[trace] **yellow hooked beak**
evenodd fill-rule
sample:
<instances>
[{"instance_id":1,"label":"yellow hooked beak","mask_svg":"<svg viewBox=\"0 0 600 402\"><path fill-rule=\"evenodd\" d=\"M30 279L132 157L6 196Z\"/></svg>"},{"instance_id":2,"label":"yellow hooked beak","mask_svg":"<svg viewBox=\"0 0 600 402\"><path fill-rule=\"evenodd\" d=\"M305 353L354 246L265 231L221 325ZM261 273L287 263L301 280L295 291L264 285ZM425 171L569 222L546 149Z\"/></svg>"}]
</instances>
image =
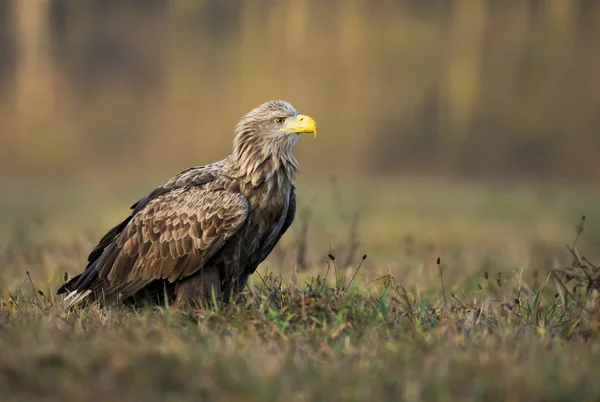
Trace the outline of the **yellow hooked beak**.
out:
<instances>
[{"instance_id":1,"label":"yellow hooked beak","mask_svg":"<svg viewBox=\"0 0 600 402\"><path fill-rule=\"evenodd\" d=\"M294 133L314 133L314 137L316 137L318 132L317 124L311 117L303 115L298 115L296 116L287 118L283 126L279 131L288 131Z\"/></svg>"}]
</instances>

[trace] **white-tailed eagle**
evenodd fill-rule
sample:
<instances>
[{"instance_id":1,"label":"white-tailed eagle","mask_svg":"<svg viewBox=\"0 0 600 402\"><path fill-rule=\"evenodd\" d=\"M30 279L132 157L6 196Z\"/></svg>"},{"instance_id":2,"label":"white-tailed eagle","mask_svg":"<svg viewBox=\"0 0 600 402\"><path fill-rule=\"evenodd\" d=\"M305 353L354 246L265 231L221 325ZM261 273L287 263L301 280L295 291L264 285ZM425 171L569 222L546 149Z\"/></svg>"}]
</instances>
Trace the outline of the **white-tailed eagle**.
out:
<instances>
[{"instance_id":1,"label":"white-tailed eagle","mask_svg":"<svg viewBox=\"0 0 600 402\"><path fill-rule=\"evenodd\" d=\"M244 116L236 126L232 154L221 161L188 169L172 178L133 205L131 215L108 232L90 254L85 271L64 284L57 293L68 293L67 298L74 302L96 300L102 302L110 300L148 300L160 302L167 298L171 302L187 307L197 302L209 302L214 297L220 301L229 301L244 288L249 277L273 249L294 219L296 203L294 179L299 167L291 151L302 133L317 133L317 126L312 118L298 114L292 105L283 101L270 101L259 106Z\"/></svg>"}]
</instances>

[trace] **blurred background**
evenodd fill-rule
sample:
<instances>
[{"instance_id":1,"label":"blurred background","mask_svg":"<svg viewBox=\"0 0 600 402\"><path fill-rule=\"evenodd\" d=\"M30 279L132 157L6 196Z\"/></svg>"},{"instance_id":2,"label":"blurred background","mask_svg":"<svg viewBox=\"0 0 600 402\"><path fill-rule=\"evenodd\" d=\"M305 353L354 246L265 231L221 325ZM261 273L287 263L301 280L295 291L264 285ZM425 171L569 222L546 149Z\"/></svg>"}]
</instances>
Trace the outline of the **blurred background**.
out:
<instances>
[{"instance_id":1,"label":"blurred background","mask_svg":"<svg viewBox=\"0 0 600 402\"><path fill-rule=\"evenodd\" d=\"M44 175L126 168L131 174L211 161L230 152L233 127L241 115L260 103L277 97L288 100L304 113L315 116L324 134L317 142L307 141L297 150L305 172L342 171L395 174L445 175L586 180L600 180L597 158L600 153L600 4L596 1L355 1L235 1L1 0L0 5L0 162L3 175L36 173Z\"/></svg>"},{"instance_id":2,"label":"blurred background","mask_svg":"<svg viewBox=\"0 0 600 402\"><path fill-rule=\"evenodd\" d=\"M264 101L283 98L319 122L321 136L301 140L295 152L303 169L298 183L302 217L293 229L296 237L287 237L288 247L304 247L306 232L319 256L335 243L396 259L417 241L426 241L433 256L445 244L525 244L563 244L582 214L599 218L597 185L600 175L600 2L594 0L436 1L205 0L199 1L135 0L0 0L0 181L3 187L1 219L11 236L16 236L15 222L44 222L46 230L34 231L68 242L81 241L80 233L90 233L81 254L107 229L126 213L126 206L186 167L215 161L230 153L234 126L242 115Z\"/></svg>"}]
</instances>

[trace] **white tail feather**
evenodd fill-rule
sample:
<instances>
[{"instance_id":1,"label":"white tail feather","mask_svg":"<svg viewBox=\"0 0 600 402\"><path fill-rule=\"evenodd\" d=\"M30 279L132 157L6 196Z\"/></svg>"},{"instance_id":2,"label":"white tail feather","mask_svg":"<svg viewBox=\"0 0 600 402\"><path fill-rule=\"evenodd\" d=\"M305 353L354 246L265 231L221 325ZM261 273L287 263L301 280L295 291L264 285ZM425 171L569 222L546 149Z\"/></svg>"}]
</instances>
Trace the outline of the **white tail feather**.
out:
<instances>
[{"instance_id":1,"label":"white tail feather","mask_svg":"<svg viewBox=\"0 0 600 402\"><path fill-rule=\"evenodd\" d=\"M85 299L88 295L92 293L92 291L90 290L85 290L84 292L80 293L76 290L74 291L69 293L63 300L62 304L67 308L69 308L79 303Z\"/></svg>"}]
</instances>

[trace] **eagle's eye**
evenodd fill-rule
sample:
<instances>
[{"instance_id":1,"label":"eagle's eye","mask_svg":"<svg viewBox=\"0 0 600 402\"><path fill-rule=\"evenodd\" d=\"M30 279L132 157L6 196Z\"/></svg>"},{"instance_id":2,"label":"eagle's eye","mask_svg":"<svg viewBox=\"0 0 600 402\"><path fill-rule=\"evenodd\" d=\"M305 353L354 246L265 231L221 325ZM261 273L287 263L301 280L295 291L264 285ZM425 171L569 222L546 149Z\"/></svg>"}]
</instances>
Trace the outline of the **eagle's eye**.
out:
<instances>
[{"instance_id":1,"label":"eagle's eye","mask_svg":"<svg viewBox=\"0 0 600 402\"><path fill-rule=\"evenodd\" d=\"M283 124L285 122L285 118L283 117L276 117L274 121L278 124Z\"/></svg>"}]
</instances>

